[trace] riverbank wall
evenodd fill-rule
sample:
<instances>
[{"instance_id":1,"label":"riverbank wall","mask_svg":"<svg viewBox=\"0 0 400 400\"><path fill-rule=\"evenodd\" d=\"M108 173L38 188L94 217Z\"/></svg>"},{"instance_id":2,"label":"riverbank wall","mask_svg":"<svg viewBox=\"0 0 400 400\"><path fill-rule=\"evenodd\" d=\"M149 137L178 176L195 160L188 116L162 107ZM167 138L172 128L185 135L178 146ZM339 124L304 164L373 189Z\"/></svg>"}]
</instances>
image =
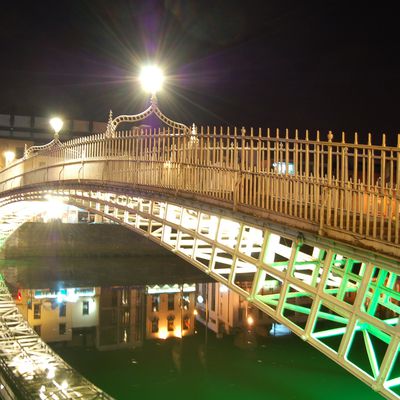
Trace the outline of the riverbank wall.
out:
<instances>
[{"instance_id":1,"label":"riverbank wall","mask_svg":"<svg viewBox=\"0 0 400 400\"><path fill-rule=\"evenodd\" d=\"M149 255L157 257L167 255L171 256L171 253L159 245L144 237L122 226L115 224L72 224L55 222L49 223L28 222L19 227L6 241L0 253L0 259L11 259L31 257L82 257L105 256L109 257L118 256L144 256Z\"/></svg>"}]
</instances>

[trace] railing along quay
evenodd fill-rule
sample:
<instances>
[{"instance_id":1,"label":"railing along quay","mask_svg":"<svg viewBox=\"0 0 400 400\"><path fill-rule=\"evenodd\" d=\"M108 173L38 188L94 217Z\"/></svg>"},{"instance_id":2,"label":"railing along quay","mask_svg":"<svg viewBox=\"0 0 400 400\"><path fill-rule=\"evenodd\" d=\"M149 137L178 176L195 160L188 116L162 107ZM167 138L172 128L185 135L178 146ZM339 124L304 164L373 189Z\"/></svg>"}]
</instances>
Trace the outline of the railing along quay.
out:
<instances>
[{"instance_id":1,"label":"railing along quay","mask_svg":"<svg viewBox=\"0 0 400 400\"><path fill-rule=\"evenodd\" d=\"M318 132L313 139L307 131L302 139L298 133L263 130L228 128L201 128L192 130L172 129L117 131L109 130L105 133L71 140L64 143L55 140L48 145L30 149L26 156L0 172L0 188L2 192L32 184L73 180L92 180L146 186L175 193L190 194L203 200L215 200L237 210L265 217L303 229L307 229L328 237L348 241L398 258L400 253L400 134L397 147L387 146L384 134L381 145L373 145L370 134L366 144L359 143L356 134L352 143L346 142L344 134L337 143L331 132L324 141Z\"/></svg>"}]
</instances>

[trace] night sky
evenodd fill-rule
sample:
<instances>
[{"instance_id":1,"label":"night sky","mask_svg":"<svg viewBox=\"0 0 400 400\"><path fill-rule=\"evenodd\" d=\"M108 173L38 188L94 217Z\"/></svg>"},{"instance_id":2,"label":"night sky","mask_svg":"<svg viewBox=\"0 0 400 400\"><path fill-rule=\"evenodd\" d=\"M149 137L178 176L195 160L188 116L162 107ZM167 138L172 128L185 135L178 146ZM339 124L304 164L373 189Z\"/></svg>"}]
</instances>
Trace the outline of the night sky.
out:
<instances>
[{"instance_id":1,"label":"night sky","mask_svg":"<svg viewBox=\"0 0 400 400\"><path fill-rule=\"evenodd\" d=\"M178 0L118 1L114 0L26 1L2 2L0 30L1 36L0 82L0 113L46 116L59 112L67 118L106 120L110 107L115 115L142 111L148 100L136 80L141 64L153 60L164 66L168 79L165 90L158 95L160 106L166 114L185 123L279 128L320 129L323 133L332 128L337 138L341 131L366 133L371 130L377 143L381 133L385 132L394 139L399 131L400 100L400 50L397 15L387 1L370 6L365 3L330 1L288 1Z\"/></svg>"}]
</instances>

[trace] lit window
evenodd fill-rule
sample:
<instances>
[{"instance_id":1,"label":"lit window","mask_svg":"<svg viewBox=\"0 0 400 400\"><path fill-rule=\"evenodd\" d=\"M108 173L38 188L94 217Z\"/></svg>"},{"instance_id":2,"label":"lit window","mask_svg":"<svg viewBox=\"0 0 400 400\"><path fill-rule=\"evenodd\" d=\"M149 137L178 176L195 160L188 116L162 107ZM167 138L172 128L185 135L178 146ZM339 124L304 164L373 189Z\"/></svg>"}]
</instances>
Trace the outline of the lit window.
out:
<instances>
[{"instance_id":1,"label":"lit window","mask_svg":"<svg viewBox=\"0 0 400 400\"><path fill-rule=\"evenodd\" d=\"M190 317L187 315L185 315L183 321L183 330L189 330L190 328Z\"/></svg>"},{"instance_id":2,"label":"lit window","mask_svg":"<svg viewBox=\"0 0 400 400\"><path fill-rule=\"evenodd\" d=\"M273 166L276 172L280 174L284 174L293 175L295 174L295 171L294 164L292 163L276 162L278 163L273 163Z\"/></svg>"},{"instance_id":3,"label":"lit window","mask_svg":"<svg viewBox=\"0 0 400 400\"><path fill-rule=\"evenodd\" d=\"M128 295L129 293L127 289L123 289L122 292L121 297L121 301L123 305L127 305L128 303Z\"/></svg>"},{"instance_id":4,"label":"lit window","mask_svg":"<svg viewBox=\"0 0 400 400\"><path fill-rule=\"evenodd\" d=\"M158 312L159 310L160 296L158 295L153 295L152 298L152 311L154 312Z\"/></svg>"},{"instance_id":5,"label":"lit window","mask_svg":"<svg viewBox=\"0 0 400 400\"><path fill-rule=\"evenodd\" d=\"M184 310L188 310L190 302L189 296L187 295L182 297L182 307Z\"/></svg>"},{"instance_id":6,"label":"lit window","mask_svg":"<svg viewBox=\"0 0 400 400\"><path fill-rule=\"evenodd\" d=\"M122 324L129 324L130 320L130 312L128 310L124 310L126 311L123 311L121 315L122 315Z\"/></svg>"}]
</instances>

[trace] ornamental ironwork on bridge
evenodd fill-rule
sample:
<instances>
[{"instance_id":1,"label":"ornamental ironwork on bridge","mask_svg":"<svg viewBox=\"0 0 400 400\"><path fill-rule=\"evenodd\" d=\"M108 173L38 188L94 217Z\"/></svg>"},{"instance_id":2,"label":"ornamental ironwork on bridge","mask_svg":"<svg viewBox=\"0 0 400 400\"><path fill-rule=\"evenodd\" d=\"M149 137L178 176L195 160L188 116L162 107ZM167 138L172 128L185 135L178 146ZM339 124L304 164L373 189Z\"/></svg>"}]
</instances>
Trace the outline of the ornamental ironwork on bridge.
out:
<instances>
[{"instance_id":1,"label":"ornamental ironwork on bridge","mask_svg":"<svg viewBox=\"0 0 400 400\"><path fill-rule=\"evenodd\" d=\"M324 141L319 134L238 128L187 127L162 115L154 96L148 109L138 115L110 118L106 132L65 142L57 140L46 146L28 149L23 159L16 161L0 172L0 205L28 201L45 201L48 196L56 197L126 226L167 248L241 295L261 310L288 327L295 333L389 399L400 399L400 331L399 327L400 301L400 137L396 147L386 145L385 135L379 145L374 145L370 135L366 143L360 143L357 134L350 143L343 134L338 142L330 131ZM136 123L151 114L156 114L166 126L154 129L146 127L118 130L120 123ZM250 283L244 287L238 283L240 274ZM365 349L361 354L355 352L358 345Z\"/></svg>"}]
</instances>

